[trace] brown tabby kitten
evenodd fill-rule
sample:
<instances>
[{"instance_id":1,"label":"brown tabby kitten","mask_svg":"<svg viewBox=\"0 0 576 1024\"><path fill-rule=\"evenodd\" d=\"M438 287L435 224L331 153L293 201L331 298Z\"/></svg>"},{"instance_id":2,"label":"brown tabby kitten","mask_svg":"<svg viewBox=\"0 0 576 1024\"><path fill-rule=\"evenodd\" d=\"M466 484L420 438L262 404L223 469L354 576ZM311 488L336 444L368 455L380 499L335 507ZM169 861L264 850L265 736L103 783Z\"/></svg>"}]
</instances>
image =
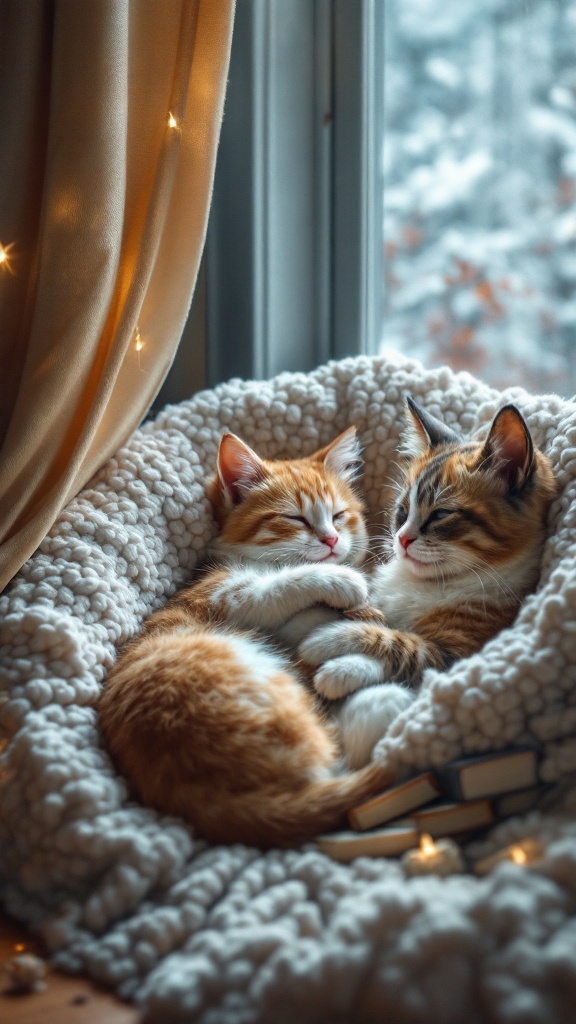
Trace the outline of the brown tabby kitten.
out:
<instances>
[{"instance_id":1,"label":"brown tabby kitten","mask_svg":"<svg viewBox=\"0 0 576 1024\"><path fill-rule=\"evenodd\" d=\"M507 404L496 414L485 441L463 439L408 398L409 425L404 446L410 456L396 505L391 560L374 571L368 600L386 615L387 624L353 622L323 625L300 645L301 659L317 669L314 681L317 691L327 698L338 698L361 688L390 681L418 684L426 667L444 669L457 659L477 651L500 630L512 624L522 600L537 584L549 506L557 492L550 461L534 447L529 430L517 407ZM353 699L354 713L368 721L377 707L382 715L386 698L379 687ZM349 763L360 764L371 753L365 749L355 755L347 750ZM399 687L390 688L390 698L397 699Z\"/></svg>"},{"instance_id":2,"label":"brown tabby kitten","mask_svg":"<svg viewBox=\"0 0 576 1024\"><path fill-rule=\"evenodd\" d=\"M186 817L204 838L218 842L243 842L264 846L293 844L338 824L346 810L387 783L389 775L376 765L338 776L340 756L337 725L326 720L289 660L250 630L259 630L293 646L317 624L343 617L332 609L347 610L366 603L367 580L354 568L364 560L367 544L362 505L351 485L360 456L355 429L351 428L324 449L307 458L282 462L265 461L232 434L225 434L220 445L216 475L208 490L221 531L213 550L215 565L148 619L140 636L126 647L111 672L99 703L100 724L111 754L139 798L162 812Z\"/></svg>"}]
</instances>

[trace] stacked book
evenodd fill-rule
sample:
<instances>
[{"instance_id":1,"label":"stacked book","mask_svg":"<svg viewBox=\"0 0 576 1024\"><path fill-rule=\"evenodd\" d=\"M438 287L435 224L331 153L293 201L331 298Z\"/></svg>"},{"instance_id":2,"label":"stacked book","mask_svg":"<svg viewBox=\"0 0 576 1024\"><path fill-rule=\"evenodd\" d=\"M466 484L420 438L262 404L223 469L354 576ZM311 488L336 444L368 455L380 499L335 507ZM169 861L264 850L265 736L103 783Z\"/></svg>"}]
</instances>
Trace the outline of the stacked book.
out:
<instances>
[{"instance_id":1,"label":"stacked book","mask_svg":"<svg viewBox=\"0 0 576 1024\"><path fill-rule=\"evenodd\" d=\"M316 841L317 848L337 860L347 862L359 856L396 856L418 845L421 835L425 833L434 838L473 833L511 815L525 813L536 805L545 787L538 784L538 756L534 748L517 748L512 750L459 760L439 769L421 774L374 797L350 812L349 821L352 830L319 836Z\"/></svg>"}]
</instances>

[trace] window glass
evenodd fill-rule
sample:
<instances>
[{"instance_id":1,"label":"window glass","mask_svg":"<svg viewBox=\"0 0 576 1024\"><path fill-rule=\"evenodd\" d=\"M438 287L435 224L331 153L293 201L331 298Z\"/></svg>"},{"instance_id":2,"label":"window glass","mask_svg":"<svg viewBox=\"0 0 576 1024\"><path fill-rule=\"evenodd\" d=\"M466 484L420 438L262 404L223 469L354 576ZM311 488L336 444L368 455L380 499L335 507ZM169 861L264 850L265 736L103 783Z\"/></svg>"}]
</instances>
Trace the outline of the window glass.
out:
<instances>
[{"instance_id":1,"label":"window glass","mask_svg":"<svg viewBox=\"0 0 576 1024\"><path fill-rule=\"evenodd\" d=\"M576 392L576 0L385 0L383 185L385 286L383 346L434 365L447 362L456 369L466 369L499 387L519 384L533 391Z\"/></svg>"}]
</instances>

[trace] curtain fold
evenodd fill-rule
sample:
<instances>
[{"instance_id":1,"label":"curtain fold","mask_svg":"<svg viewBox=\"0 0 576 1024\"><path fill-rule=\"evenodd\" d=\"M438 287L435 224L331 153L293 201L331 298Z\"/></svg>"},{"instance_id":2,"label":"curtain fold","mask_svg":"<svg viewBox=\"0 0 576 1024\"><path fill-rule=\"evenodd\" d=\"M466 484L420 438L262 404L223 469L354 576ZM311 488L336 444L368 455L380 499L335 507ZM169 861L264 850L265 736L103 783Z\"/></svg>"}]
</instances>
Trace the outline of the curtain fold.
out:
<instances>
[{"instance_id":1,"label":"curtain fold","mask_svg":"<svg viewBox=\"0 0 576 1024\"><path fill-rule=\"evenodd\" d=\"M114 452L143 418L170 367L189 309L204 242L230 50L234 0L63 0L34 4L3 0L0 14L0 306L0 589L8 582L45 536L61 508Z\"/></svg>"}]
</instances>

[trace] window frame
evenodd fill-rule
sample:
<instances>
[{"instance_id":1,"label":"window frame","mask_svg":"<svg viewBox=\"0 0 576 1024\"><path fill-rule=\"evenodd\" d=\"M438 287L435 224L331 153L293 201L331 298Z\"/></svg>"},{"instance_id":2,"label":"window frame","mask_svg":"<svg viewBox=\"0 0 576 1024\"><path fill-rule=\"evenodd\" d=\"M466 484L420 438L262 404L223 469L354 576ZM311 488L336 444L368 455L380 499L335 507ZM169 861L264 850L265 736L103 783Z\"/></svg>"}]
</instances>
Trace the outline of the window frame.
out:
<instances>
[{"instance_id":1,"label":"window frame","mask_svg":"<svg viewBox=\"0 0 576 1024\"><path fill-rule=\"evenodd\" d=\"M383 298L381 143L382 79L375 70L382 65L384 45L384 2L375 0L237 0L228 88L206 245L206 328L207 382L210 386L233 376L263 379L285 370L309 370L331 358L376 351L380 340Z\"/></svg>"}]
</instances>

